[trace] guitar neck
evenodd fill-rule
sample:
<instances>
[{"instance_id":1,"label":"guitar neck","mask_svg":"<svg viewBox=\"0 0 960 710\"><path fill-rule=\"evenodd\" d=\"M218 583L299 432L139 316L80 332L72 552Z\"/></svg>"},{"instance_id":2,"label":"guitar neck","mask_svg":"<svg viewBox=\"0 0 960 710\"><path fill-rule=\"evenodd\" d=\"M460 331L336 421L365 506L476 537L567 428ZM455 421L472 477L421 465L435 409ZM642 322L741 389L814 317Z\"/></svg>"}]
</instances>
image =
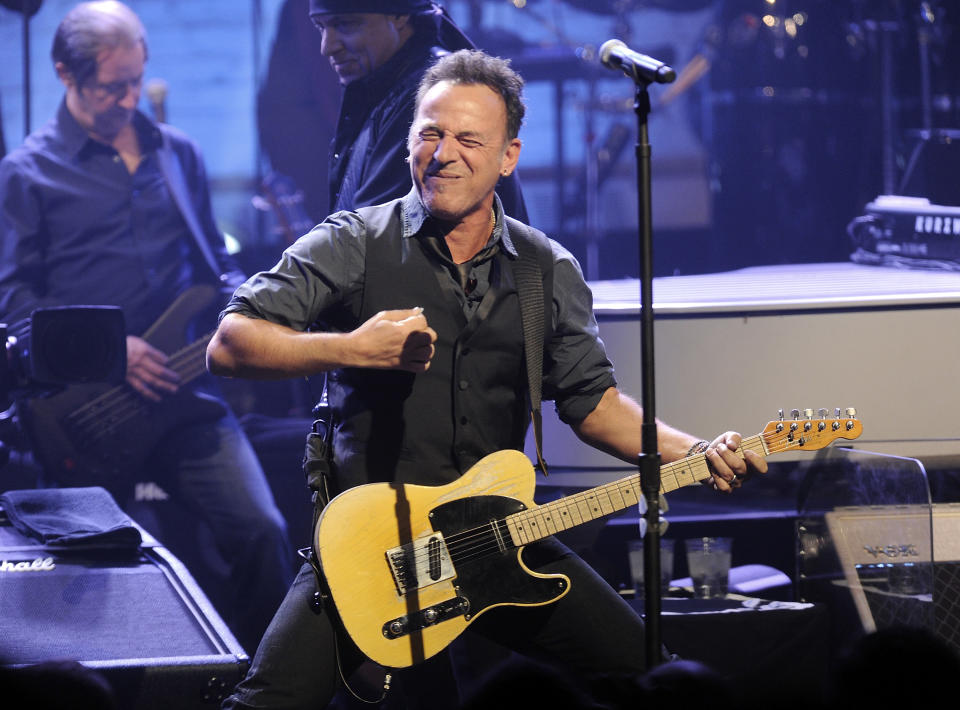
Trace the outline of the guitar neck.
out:
<instances>
[{"instance_id":1,"label":"guitar neck","mask_svg":"<svg viewBox=\"0 0 960 710\"><path fill-rule=\"evenodd\" d=\"M179 376L181 384L186 384L194 380L206 372L205 354L206 348L214 333L210 332L176 352L169 357L167 366Z\"/></svg>"},{"instance_id":2,"label":"guitar neck","mask_svg":"<svg viewBox=\"0 0 960 710\"><path fill-rule=\"evenodd\" d=\"M637 505L642 497L639 473L628 477L510 515L504 520L516 546L530 543L571 528L624 510L631 506ZM661 477L660 494L710 479L711 475L704 452L661 466L660 473ZM744 451L749 450L765 458L769 453L761 434L743 439L737 452L743 459Z\"/></svg>"},{"instance_id":3,"label":"guitar neck","mask_svg":"<svg viewBox=\"0 0 960 710\"><path fill-rule=\"evenodd\" d=\"M116 426L138 415L148 403L125 382L109 389L67 415L66 420L72 427L82 427L85 432L92 426L102 435L111 433ZM170 355L166 366L177 374L181 385L191 382L206 372L204 353L207 345L215 333L211 332Z\"/></svg>"}]
</instances>

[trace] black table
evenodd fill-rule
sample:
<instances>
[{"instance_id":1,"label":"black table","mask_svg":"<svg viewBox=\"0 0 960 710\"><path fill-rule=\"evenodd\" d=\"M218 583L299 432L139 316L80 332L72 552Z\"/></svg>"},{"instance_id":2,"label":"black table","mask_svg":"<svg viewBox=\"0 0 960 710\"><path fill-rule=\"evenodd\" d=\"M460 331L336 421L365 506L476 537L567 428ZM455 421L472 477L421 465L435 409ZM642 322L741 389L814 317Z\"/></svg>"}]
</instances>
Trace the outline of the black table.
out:
<instances>
[{"instance_id":1,"label":"black table","mask_svg":"<svg viewBox=\"0 0 960 710\"><path fill-rule=\"evenodd\" d=\"M661 625L661 640L668 650L684 659L700 661L738 685L750 684L760 694L767 692L818 692L827 679L833 654L830 648L830 622L827 608L820 604L766 600L730 595L722 599L664 598L662 602ZM643 614L643 600L630 600L631 604Z\"/></svg>"}]
</instances>

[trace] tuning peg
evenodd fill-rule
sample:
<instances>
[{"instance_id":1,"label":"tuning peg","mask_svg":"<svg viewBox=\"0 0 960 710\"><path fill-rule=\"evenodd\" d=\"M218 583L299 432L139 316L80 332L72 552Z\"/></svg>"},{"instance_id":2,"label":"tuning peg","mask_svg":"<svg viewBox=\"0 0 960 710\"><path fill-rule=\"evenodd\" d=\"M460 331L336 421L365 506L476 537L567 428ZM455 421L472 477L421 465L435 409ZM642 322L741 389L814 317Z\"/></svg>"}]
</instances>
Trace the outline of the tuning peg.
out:
<instances>
[{"instance_id":1,"label":"tuning peg","mask_svg":"<svg viewBox=\"0 0 960 710\"><path fill-rule=\"evenodd\" d=\"M791 432L795 432L799 427L798 423L800 416L800 409L792 409L791 412L792 421L789 428Z\"/></svg>"},{"instance_id":2,"label":"tuning peg","mask_svg":"<svg viewBox=\"0 0 960 710\"><path fill-rule=\"evenodd\" d=\"M779 421L783 421L784 419L784 410L779 408L778 413L778 417Z\"/></svg>"},{"instance_id":3,"label":"tuning peg","mask_svg":"<svg viewBox=\"0 0 960 710\"><path fill-rule=\"evenodd\" d=\"M826 427L825 421L827 413L827 409L823 408L819 408L818 413L820 420L818 423L818 431L824 431Z\"/></svg>"},{"instance_id":4,"label":"tuning peg","mask_svg":"<svg viewBox=\"0 0 960 710\"><path fill-rule=\"evenodd\" d=\"M852 407L849 407L844 410L848 419L846 426L846 430L852 430L855 426L852 420L856 418L856 409Z\"/></svg>"}]
</instances>

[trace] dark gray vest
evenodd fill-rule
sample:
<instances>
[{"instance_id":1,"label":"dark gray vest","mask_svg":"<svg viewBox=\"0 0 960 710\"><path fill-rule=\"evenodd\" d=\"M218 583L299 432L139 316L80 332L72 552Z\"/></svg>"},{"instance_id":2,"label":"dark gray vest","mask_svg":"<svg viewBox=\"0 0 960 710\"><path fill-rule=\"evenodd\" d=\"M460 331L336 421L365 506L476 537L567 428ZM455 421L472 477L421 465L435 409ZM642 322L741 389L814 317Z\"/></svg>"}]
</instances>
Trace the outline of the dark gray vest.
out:
<instances>
[{"instance_id":1,"label":"dark gray vest","mask_svg":"<svg viewBox=\"0 0 960 710\"><path fill-rule=\"evenodd\" d=\"M421 374L348 368L332 372L327 387L334 418L335 487L340 490L372 481L398 481L438 486L456 479L487 453L506 448L522 449L529 417L520 306L509 256L502 252L493 258L490 287L471 322L466 321L450 281L440 267L429 259L417 238L402 239L394 217L383 224L368 223L365 286L358 325L379 311L422 306L429 325L439 334L430 368ZM539 254L550 254L542 234L522 236L516 229L509 232L514 242L524 237L543 240ZM551 286L552 278L544 278L544 289ZM552 277L552 263L546 267Z\"/></svg>"}]
</instances>

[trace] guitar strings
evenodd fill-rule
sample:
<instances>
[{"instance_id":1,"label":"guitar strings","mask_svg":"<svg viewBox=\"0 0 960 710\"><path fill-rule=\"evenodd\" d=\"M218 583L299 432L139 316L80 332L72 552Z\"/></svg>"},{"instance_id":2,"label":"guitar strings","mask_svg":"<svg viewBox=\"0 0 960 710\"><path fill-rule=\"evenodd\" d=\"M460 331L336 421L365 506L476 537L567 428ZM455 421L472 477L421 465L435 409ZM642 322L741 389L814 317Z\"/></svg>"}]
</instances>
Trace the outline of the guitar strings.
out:
<instances>
[{"instance_id":1,"label":"guitar strings","mask_svg":"<svg viewBox=\"0 0 960 710\"><path fill-rule=\"evenodd\" d=\"M205 369L205 364L197 363L194 357L196 350L206 347L209 337L192 343L171 356L168 362L168 366L175 371L184 367L184 360L188 366L192 363L196 363L196 366L183 369L183 374L194 377ZM131 399L137 401L141 397L125 383L115 387L75 410L75 414L98 407L107 406L115 406L119 401ZM99 412L93 411L92 415L99 416Z\"/></svg>"},{"instance_id":2,"label":"guitar strings","mask_svg":"<svg viewBox=\"0 0 960 710\"><path fill-rule=\"evenodd\" d=\"M622 492L625 488L639 489L639 473L628 477L527 510L509 515L502 519L488 521L479 526L459 531L444 539L452 561L463 563L503 551L490 526L504 524L510 519L529 519L546 511L552 518L551 511L572 505L574 500L589 494L598 495L617 488ZM764 447L762 434L742 440L739 451L750 450L761 455L781 453L788 450L801 448L800 441L788 441L789 432L771 434L768 446ZM696 466L705 470L710 478L704 453L666 464L661 469L661 474L675 475L672 471ZM418 565L429 559L430 553L426 551L414 554L414 561ZM528 543L517 544L510 535L504 538L510 549L516 549ZM554 533L541 534L530 543ZM603 513L596 518L612 513ZM608 494L608 503L612 502ZM564 527L557 530L568 529Z\"/></svg>"},{"instance_id":3,"label":"guitar strings","mask_svg":"<svg viewBox=\"0 0 960 710\"><path fill-rule=\"evenodd\" d=\"M621 501L626 497L625 491L639 492L638 478L634 476L622 479L586 492L582 492L526 511L519 512L508 517L529 519L536 516L544 517L551 521L555 518L554 512L562 508L571 509L578 509L577 504L588 498L602 498L605 494L607 506L615 509L607 513L602 502L593 511L601 510L600 517L626 507L614 502L609 492L616 490L619 494ZM505 523L506 519L500 521L495 520L489 521L480 526L464 530L449 536L445 540L451 559L460 562L467 562L475 558L503 551L490 526ZM700 455L666 465L670 467L685 466L690 467L699 460L704 461L706 456ZM415 562L422 562L429 557L429 550L424 558L424 553L418 553L414 556ZM758 448L746 440L743 443L744 448ZM523 545L516 544L511 536L510 543L512 549ZM581 518L594 519L581 514ZM560 526L561 530L573 526ZM550 533L540 536L545 537Z\"/></svg>"},{"instance_id":4,"label":"guitar strings","mask_svg":"<svg viewBox=\"0 0 960 710\"><path fill-rule=\"evenodd\" d=\"M69 420L84 436L101 439L115 434L117 428L121 426L148 408L153 403L143 399L136 391L131 390L127 392L121 392L111 400L101 406L110 409L106 412L94 411L91 415L87 415L79 422ZM181 372L182 376L181 381L186 383L200 374L202 370L191 372L186 370Z\"/></svg>"},{"instance_id":5,"label":"guitar strings","mask_svg":"<svg viewBox=\"0 0 960 710\"><path fill-rule=\"evenodd\" d=\"M67 419L71 426L79 430L83 435L99 439L110 434L120 425L124 423L148 406L149 402L126 384L115 387L75 410ZM197 356L197 350L204 350L212 335L211 333L170 356L167 366L179 375L183 384L191 381L206 371L206 363ZM113 412L103 412L112 408Z\"/></svg>"},{"instance_id":6,"label":"guitar strings","mask_svg":"<svg viewBox=\"0 0 960 710\"><path fill-rule=\"evenodd\" d=\"M183 377L192 378L205 371L205 363L196 359L196 351L204 349L210 337L192 343L176 353L170 356L167 366ZM77 413L97 406L115 406L119 401L131 400L139 404L143 400L128 384L121 384L96 398L86 405L77 409ZM92 414L99 416L97 412L92 412Z\"/></svg>"}]
</instances>

